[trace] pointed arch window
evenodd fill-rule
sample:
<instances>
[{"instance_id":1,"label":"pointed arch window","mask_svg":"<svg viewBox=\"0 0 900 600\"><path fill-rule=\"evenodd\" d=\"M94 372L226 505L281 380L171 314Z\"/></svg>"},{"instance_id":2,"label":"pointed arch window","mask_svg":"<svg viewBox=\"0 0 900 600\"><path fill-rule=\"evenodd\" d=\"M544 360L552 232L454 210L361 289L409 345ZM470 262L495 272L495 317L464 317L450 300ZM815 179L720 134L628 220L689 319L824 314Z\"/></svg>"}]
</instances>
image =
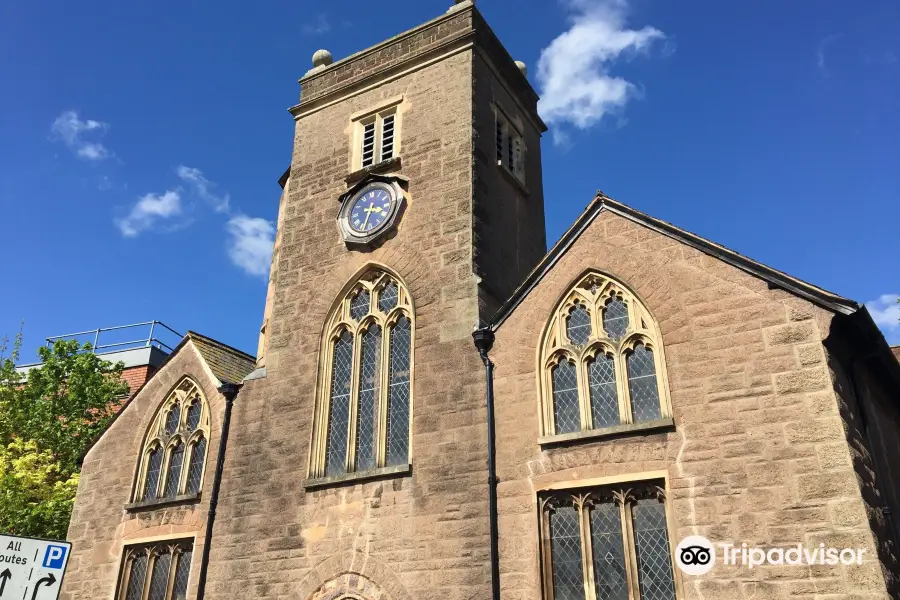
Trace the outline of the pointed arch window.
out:
<instances>
[{"instance_id":1,"label":"pointed arch window","mask_svg":"<svg viewBox=\"0 0 900 600\"><path fill-rule=\"evenodd\" d=\"M341 477L351 473L368 473L391 467L401 467L409 464L413 330L414 317L411 297L401 282L394 276L380 269L370 269L354 283L336 305L328 320L323 341L319 392L310 470L311 479Z\"/></svg>"},{"instance_id":2,"label":"pointed arch window","mask_svg":"<svg viewBox=\"0 0 900 600\"><path fill-rule=\"evenodd\" d=\"M168 395L160 406L144 440L133 497L133 502L148 502L174 499L187 494L194 495L200 492L206 459L209 430L209 408L201 389L192 379L185 377Z\"/></svg>"},{"instance_id":3,"label":"pointed arch window","mask_svg":"<svg viewBox=\"0 0 900 600\"><path fill-rule=\"evenodd\" d=\"M561 300L548 323L542 339L539 374L541 434L543 440L551 441L558 436L570 437L594 430L619 430L628 425L670 425L672 415L666 377L661 335L653 315L625 285L601 273L589 273L580 279Z\"/></svg>"}]
</instances>

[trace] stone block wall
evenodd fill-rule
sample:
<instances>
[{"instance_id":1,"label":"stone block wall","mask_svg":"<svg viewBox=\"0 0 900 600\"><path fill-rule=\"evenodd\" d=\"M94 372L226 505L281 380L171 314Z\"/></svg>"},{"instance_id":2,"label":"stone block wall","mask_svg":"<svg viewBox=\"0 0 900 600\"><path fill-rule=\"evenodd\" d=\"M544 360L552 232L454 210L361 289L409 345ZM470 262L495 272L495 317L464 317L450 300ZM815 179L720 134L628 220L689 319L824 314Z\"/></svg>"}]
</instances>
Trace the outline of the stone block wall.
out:
<instances>
[{"instance_id":1,"label":"stone block wall","mask_svg":"<svg viewBox=\"0 0 900 600\"><path fill-rule=\"evenodd\" d=\"M192 562L190 580L197 581L208 507L224 401L196 351L188 344L124 407L112 425L87 454L83 463L77 496L67 536L73 547L64 580L61 598L65 600L114 599L125 545L160 538L194 538L194 557ZM187 504L128 512L124 507L130 503L142 444L148 428L162 402L186 374L199 384L209 404L211 435L207 451L207 464L200 500ZM196 589L194 584L187 598L193 600Z\"/></svg>"},{"instance_id":2,"label":"stone block wall","mask_svg":"<svg viewBox=\"0 0 900 600\"><path fill-rule=\"evenodd\" d=\"M540 598L536 491L556 483L601 478L625 478L643 472L665 472L673 521L668 525L674 544L687 535L701 534L713 541L769 546L797 544L859 547L868 550L862 567L810 567L770 566L749 570L719 565L704 577L677 576L684 598L774 598L885 599L885 582L872 534L822 342L829 329L832 315L719 260L606 210L601 214L499 329L492 357L496 364L502 588L505 600ZM541 332L560 297L588 267L608 273L635 291L658 320L662 333L675 422L674 430L635 434L559 447L538 446L537 348Z\"/></svg>"},{"instance_id":3,"label":"stone block wall","mask_svg":"<svg viewBox=\"0 0 900 600\"><path fill-rule=\"evenodd\" d=\"M359 590L361 579L344 577L348 572L365 578L388 598L459 600L489 595L484 388L483 370L469 336L478 318L477 283L471 260L472 220L472 51L464 50L370 91L355 95L297 120L289 191L283 203L281 242L275 267L265 378L245 383L236 403L212 553L207 598L305 598L334 589ZM412 474L306 490L321 338L328 313L343 287L369 264L382 265L397 273L410 291L416 313L411 448ZM409 178L408 206L395 234L373 251L348 251L337 230L338 198L348 187L351 116L386 99L403 95L399 174Z\"/></svg>"}]
</instances>

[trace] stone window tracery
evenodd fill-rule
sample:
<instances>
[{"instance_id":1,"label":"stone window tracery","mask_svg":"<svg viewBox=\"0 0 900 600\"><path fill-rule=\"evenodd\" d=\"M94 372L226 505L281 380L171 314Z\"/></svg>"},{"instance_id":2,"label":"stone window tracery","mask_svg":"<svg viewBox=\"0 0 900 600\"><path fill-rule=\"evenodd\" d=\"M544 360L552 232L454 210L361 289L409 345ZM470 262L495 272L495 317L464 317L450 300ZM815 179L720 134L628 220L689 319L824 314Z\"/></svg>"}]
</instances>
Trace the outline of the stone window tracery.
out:
<instances>
[{"instance_id":1,"label":"stone window tracery","mask_svg":"<svg viewBox=\"0 0 900 600\"><path fill-rule=\"evenodd\" d=\"M185 377L179 382L162 403L145 437L138 469L137 482L133 496L133 502L171 499L188 494L195 494L201 491L206 459L209 434L209 408L201 389L192 379Z\"/></svg>"},{"instance_id":2,"label":"stone window tracery","mask_svg":"<svg viewBox=\"0 0 900 600\"><path fill-rule=\"evenodd\" d=\"M642 482L594 488L555 491L539 496L544 595L549 600L676 600L676 589L671 544L668 530L664 488L661 482Z\"/></svg>"},{"instance_id":3,"label":"stone window tracery","mask_svg":"<svg viewBox=\"0 0 900 600\"><path fill-rule=\"evenodd\" d=\"M659 422L672 416L667 385L661 335L655 320L639 299L622 284L605 275L592 272L582 277L566 294L558 305L544 331L539 358L540 428L542 438L546 438L631 424Z\"/></svg>"},{"instance_id":4,"label":"stone window tracery","mask_svg":"<svg viewBox=\"0 0 900 600\"><path fill-rule=\"evenodd\" d=\"M364 473L388 467L398 467L409 464L410 418L412 402L411 378L414 316L411 297L401 282L394 276L381 269L371 268L362 275L336 305L328 319L323 340L320 379L310 471L310 478L337 477L350 473Z\"/></svg>"},{"instance_id":5,"label":"stone window tracery","mask_svg":"<svg viewBox=\"0 0 900 600\"><path fill-rule=\"evenodd\" d=\"M186 600L193 549L193 540L173 540L156 543L126 546L117 595L117 600Z\"/></svg>"}]
</instances>

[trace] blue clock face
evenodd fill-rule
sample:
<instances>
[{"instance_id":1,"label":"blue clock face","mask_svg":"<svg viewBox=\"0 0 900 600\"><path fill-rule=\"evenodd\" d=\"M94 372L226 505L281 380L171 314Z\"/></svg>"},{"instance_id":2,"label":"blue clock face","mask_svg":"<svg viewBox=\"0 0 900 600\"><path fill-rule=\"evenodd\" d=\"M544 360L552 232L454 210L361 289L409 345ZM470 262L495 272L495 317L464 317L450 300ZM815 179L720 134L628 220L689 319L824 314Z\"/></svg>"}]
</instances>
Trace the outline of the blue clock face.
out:
<instances>
[{"instance_id":1,"label":"blue clock face","mask_svg":"<svg viewBox=\"0 0 900 600\"><path fill-rule=\"evenodd\" d=\"M349 225L355 231L361 233L369 233L384 223L390 213L393 200L392 195L385 189L378 187L366 188L352 203L349 214Z\"/></svg>"}]
</instances>

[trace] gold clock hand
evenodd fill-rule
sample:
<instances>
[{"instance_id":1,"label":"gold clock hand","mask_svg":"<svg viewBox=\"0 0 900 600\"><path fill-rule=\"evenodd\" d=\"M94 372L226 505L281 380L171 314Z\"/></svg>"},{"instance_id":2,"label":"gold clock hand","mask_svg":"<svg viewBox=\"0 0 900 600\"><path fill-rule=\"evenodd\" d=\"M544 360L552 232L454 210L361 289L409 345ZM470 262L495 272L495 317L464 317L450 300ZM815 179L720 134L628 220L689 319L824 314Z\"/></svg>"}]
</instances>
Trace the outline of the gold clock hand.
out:
<instances>
[{"instance_id":1,"label":"gold clock hand","mask_svg":"<svg viewBox=\"0 0 900 600\"><path fill-rule=\"evenodd\" d=\"M373 210L374 204L370 202L370 206L368 208L364 209L364 212L366 212L366 217L362 226L362 229L365 230L367 224Z\"/></svg>"}]
</instances>

